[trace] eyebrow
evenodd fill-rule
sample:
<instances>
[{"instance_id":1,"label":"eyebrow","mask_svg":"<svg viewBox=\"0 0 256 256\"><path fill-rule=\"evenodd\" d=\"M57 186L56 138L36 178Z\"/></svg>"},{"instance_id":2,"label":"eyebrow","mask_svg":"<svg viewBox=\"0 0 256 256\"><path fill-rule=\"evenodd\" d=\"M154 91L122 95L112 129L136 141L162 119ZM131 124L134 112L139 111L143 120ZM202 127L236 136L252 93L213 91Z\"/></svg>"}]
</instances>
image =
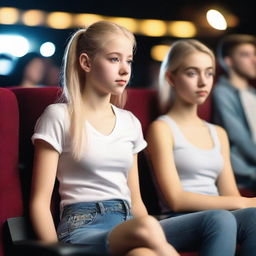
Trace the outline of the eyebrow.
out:
<instances>
[{"instance_id":1,"label":"eyebrow","mask_svg":"<svg viewBox=\"0 0 256 256\"><path fill-rule=\"evenodd\" d=\"M107 55L116 54L120 56L123 55L121 53L117 52L109 52L111 53L107 53ZM133 54L129 55L127 56L129 57L133 57Z\"/></svg>"},{"instance_id":2,"label":"eyebrow","mask_svg":"<svg viewBox=\"0 0 256 256\"><path fill-rule=\"evenodd\" d=\"M190 69L194 69L199 70L200 68L192 66L191 66L184 68L185 71ZM215 68L212 67L207 67L206 70L213 69Z\"/></svg>"}]
</instances>

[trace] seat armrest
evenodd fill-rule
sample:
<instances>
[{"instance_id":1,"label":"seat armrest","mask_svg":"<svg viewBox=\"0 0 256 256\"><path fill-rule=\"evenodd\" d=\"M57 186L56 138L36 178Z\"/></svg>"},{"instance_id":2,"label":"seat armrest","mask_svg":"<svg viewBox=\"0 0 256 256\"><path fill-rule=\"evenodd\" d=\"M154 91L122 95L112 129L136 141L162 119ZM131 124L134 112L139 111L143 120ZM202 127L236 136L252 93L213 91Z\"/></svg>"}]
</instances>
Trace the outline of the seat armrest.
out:
<instances>
[{"instance_id":1,"label":"seat armrest","mask_svg":"<svg viewBox=\"0 0 256 256\"><path fill-rule=\"evenodd\" d=\"M27 240L25 241L18 241L13 244L14 253L15 255L38 256L106 256L101 253L102 254L100 254L96 252L90 253L86 253L87 249L86 245L77 245L58 242L54 243L48 243L42 242L35 240Z\"/></svg>"},{"instance_id":2,"label":"seat armrest","mask_svg":"<svg viewBox=\"0 0 256 256\"><path fill-rule=\"evenodd\" d=\"M21 255L32 256L93 256L106 256L101 253L99 255L99 252L87 253L89 247L85 245L72 244L60 242L48 243L36 240L35 236L31 230L31 226L27 218L23 217L16 217L14 218L8 218L5 224L5 235L6 244L8 244L7 249L9 253L6 255L15 256Z\"/></svg>"},{"instance_id":3,"label":"seat armrest","mask_svg":"<svg viewBox=\"0 0 256 256\"><path fill-rule=\"evenodd\" d=\"M15 217L9 218L7 219L5 224L6 226L6 231L12 243L16 242L21 241L27 240L35 238L35 236L31 228L28 218L27 218L23 216L18 216L20 217Z\"/></svg>"}]
</instances>

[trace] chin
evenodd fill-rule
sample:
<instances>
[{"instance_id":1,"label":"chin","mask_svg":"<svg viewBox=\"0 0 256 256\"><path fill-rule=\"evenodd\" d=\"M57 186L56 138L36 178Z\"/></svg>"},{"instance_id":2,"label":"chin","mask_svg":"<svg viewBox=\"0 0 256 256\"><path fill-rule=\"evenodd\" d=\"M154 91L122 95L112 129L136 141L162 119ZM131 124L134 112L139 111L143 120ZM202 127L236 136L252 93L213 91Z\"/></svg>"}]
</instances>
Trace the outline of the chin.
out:
<instances>
[{"instance_id":1,"label":"chin","mask_svg":"<svg viewBox=\"0 0 256 256\"><path fill-rule=\"evenodd\" d=\"M201 99L196 102L197 105L201 105L205 103L206 99Z\"/></svg>"},{"instance_id":2,"label":"chin","mask_svg":"<svg viewBox=\"0 0 256 256\"><path fill-rule=\"evenodd\" d=\"M112 92L113 95L119 95L123 93L126 87L127 86L122 86L124 87L115 88Z\"/></svg>"}]
</instances>

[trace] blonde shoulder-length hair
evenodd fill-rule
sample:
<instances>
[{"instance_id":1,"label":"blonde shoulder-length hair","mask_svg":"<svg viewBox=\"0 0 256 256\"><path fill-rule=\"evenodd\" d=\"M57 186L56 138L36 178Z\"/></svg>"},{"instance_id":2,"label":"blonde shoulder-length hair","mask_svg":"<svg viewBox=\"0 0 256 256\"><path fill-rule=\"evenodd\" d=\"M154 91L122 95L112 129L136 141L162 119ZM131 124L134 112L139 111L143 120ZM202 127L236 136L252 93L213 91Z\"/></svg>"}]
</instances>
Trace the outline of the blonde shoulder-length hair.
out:
<instances>
[{"instance_id":1,"label":"blonde shoulder-length hair","mask_svg":"<svg viewBox=\"0 0 256 256\"><path fill-rule=\"evenodd\" d=\"M81 68L79 62L79 58L82 53L87 53L90 58L93 58L104 45L105 39L116 34L122 34L131 40L135 51L136 43L135 38L133 34L125 28L114 23L105 21L99 21L86 28L77 30L70 39L65 50L63 61L62 75L63 97L67 102L68 111L70 119L70 133L72 154L76 159L80 159L82 155L85 142L85 129L84 127L86 119L85 114L84 116L82 97L85 85L86 78L85 73ZM121 95L117 96L111 95L111 103L116 105L119 107L123 107L126 101L126 91Z\"/></svg>"},{"instance_id":2,"label":"blonde shoulder-length hair","mask_svg":"<svg viewBox=\"0 0 256 256\"><path fill-rule=\"evenodd\" d=\"M174 97L175 96L171 86L168 81L166 76L167 72L174 73L179 69L183 62L185 57L193 53L197 52L201 52L209 55L213 62L213 66L215 70L215 57L213 51L204 44L197 40L193 39L183 39L177 41L170 46L170 48L161 65L159 75L158 92L159 108L162 114L166 113L170 108L172 104Z\"/></svg>"}]
</instances>

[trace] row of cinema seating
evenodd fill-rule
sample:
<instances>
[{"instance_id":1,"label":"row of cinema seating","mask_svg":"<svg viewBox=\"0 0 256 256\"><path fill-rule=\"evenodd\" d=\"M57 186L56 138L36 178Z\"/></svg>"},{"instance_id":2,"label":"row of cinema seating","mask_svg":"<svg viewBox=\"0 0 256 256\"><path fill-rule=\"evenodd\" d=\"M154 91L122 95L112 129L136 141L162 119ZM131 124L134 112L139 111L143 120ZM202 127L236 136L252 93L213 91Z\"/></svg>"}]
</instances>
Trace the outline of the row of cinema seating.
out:
<instances>
[{"instance_id":1,"label":"row of cinema seating","mask_svg":"<svg viewBox=\"0 0 256 256\"><path fill-rule=\"evenodd\" d=\"M31 255L83 255L83 247L71 246L66 246L59 244L47 245L38 243L34 240L33 234L24 229L29 227L28 217L28 207L30 186L33 157L33 147L30 139L33 132L35 122L46 106L56 101L61 93L61 89L57 87L41 88L23 88L13 87L11 88L0 88L0 185L0 256ZM131 111L138 117L141 122L144 134L150 122L156 118L158 114L157 105L157 92L153 89L128 89L128 100L125 108ZM159 213L158 201L145 158L142 153L139 158L140 181L142 196L150 214L155 214ZM211 106L210 98L199 110L199 115L206 120L210 120ZM52 210L56 223L58 220L58 193L56 192L52 202ZM193 256L198 255L197 252L182 252L181 256ZM24 216L26 218L12 218L12 217Z\"/></svg>"}]
</instances>

